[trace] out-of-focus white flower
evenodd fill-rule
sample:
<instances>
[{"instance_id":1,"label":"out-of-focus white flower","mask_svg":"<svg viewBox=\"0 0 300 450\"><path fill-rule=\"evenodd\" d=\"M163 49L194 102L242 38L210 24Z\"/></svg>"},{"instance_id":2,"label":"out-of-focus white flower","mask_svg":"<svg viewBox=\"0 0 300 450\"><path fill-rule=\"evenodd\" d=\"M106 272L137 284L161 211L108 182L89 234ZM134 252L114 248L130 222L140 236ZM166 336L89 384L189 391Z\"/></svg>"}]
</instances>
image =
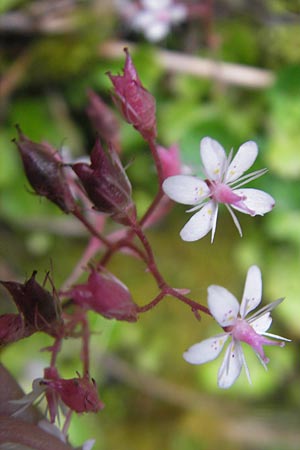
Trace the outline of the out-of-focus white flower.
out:
<instances>
[{"instance_id":1,"label":"out-of-focus white flower","mask_svg":"<svg viewBox=\"0 0 300 450\"><path fill-rule=\"evenodd\" d=\"M222 146L216 141L208 137L201 139L200 148L200 154L206 179L203 180L197 177L185 175L178 175L167 178L163 184L163 189L166 195L176 202L193 206L188 212L197 211L179 233L184 241L195 241L202 238L212 229L211 241L213 242L216 227L219 203L223 203L227 207L241 236L242 234L241 228L237 218L232 209L233 208L250 216L263 215L271 210L275 203L274 199L268 194L263 191L251 188L245 189L239 189L245 184L266 173L266 168L247 174L243 175L253 164L259 152L255 142L249 141L241 145L235 156L232 160L232 152L227 156Z\"/></svg>"},{"instance_id":2,"label":"out-of-focus white flower","mask_svg":"<svg viewBox=\"0 0 300 450\"><path fill-rule=\"evenodd\" d=\"M136 30L143 33L148 40L152 42L157 42L163 39L170 31L172 25L175 25L185 20L187 13L187 9L185 5L180 3L175 3L171 0L140 0L141 8L132 15L130 22L131 27Z\"/></svg>"},{"instance_id":3,"label":"out-of-focus white flower","mask_svg":"<svg viewBox=\"0 0 300 450\"><path fill-rule=\"evenodd\" d=\"M243 366L244 366L249 383L251 383L250 376L242 348L241 341L251 346L262 364L265 368L269 360L264 354L263 345L275 345L283 347L288 339L267 332L272 322L270 312L284 300L282 298L262 308L247 318L245 317L254 309L260 304L262 295L262 282L260 269L256 266L251 266L248 271L241 306L233 295L226 289L220 286L213 285L208 288L208 304L210 312L217 322L223 328L224 332L216 336L207 339L190 347L183 356L186 361L192 364L202 364L214 360L219 355L223 348L226 341L230 339L224 358L218 373L218 386L221 388L229 388L236 380L240 374ZM280 341L274 341L268 338L272 337Z\"/></svg>"}]
</instances>

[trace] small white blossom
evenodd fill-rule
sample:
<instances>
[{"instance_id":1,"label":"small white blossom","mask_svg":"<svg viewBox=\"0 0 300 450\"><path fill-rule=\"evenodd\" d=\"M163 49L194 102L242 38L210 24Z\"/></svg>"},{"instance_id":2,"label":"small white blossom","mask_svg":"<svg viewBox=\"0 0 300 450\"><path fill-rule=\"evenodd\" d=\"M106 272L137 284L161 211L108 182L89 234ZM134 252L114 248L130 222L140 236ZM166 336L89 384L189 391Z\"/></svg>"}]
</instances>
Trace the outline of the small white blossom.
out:
<instances>
[{"instance_id":1,"label":"small white blossom","mask_svg":"<svg viewBox=\"0 0 300 450\"><path fill-rule=\"evenodd\" d=\"M233 160L231 151L228 158L222 146L216 141L208 137L201 139L200 148L200 154L206 179L203 180L197 177L186 175L178 175L167 178L163 184L163 189L166 195L176 202L193 206L188 212L197 211L191 218L180 232L181 238L186 241L195 241L202 238L212 229L211 241L213 242L216 227L219 203L223 203L227 207L241 236L242 231L237 218L232 209L233 208L250 216L263 215L271 210L275 203L274 199L268 194L263 191L251 188L245 189L239 189L246 183L266 173L266 168L247 174L243 175L253 164L259 152L255 142L249 141L241 145Z\"/></svg>"},{"instance_id":2,"label":"small white blossom","mask_svg":"<svg viewBox=\"0 0 300 450\"><path fill-rule=\"evenodd\" d=\"M172 25L175 25L183 21L187 15L187 10L184 4L176 4L171 0L141 0L141 9L134 14L131 23L132 28L142 32L149 41L154 42L162 40L169 32Z\"/></svg>"},{"instance_id":3,"label":"small white blossom","mask_svg":"<svg viewBox=\"0 0 300 450\"><path fill-rule=\"evenodd\" d=\"M217 322L223 328L224 332L216 336L207 339L190 347L183 356L186 361L192 364L202 364L214 360L219 355L223 348L226 341L230 340L222 363L218 373L218 387L228 389L236 380L240 374L243 366L244 366L249 383L251 383L251 379L242 348L241 341L251 346L262 364L265 368L269 360L264 353L263 345L275 345L283 347L288 339L267 332L272 322L270 312L284 300L280 299L262 308L248 318L245 317L260 304L262 295L262 282L260 269L256 266L251 266L248 271L241 306L233 295L226 289L220 286L213 285L208 288L208 304L210 312ZM281 340L279 341L272 341L269 337Z\"/></svg>"}]
</instances>

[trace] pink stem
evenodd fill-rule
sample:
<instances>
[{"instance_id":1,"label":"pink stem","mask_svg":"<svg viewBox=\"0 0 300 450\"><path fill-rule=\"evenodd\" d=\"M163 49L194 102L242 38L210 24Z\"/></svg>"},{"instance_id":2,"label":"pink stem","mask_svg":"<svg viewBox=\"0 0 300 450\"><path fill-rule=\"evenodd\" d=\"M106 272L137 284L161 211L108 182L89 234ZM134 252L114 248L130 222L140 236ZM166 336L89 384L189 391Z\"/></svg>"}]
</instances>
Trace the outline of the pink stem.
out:
<instances>
[{"instance_id":1,"label":"pink stem","mask_svg":"<svg viewBox=\"0 0 300 450\"><path fill-rule=\"evenodd\" d=\"M88 374L89 372L89 360L90 362L89 353L89 343L90 335L89 324L87 319L86 316L82 319L82 333L83 331L82 338L82 343L81 358L83 362L83 374Z\"/></svg>"},{"instance_id":2,"label":"pink stem","mask_svg":"<svg viewBox=\"0 0 300 450\"><path fill-rule=\"evenodd\" d=\"M164 289L162 288L167 285L165 281L157 268L152 249L149 242L140 226L136 221L136 223L132 222L131 227L132 225L132 230L137 236L140 240L144 247L148 257L148 261L147 265L149 270L152 274L156 281L160 289Z\"/></svg>"},{"instance_id":3,"label":"pink stem","mask_svg":"<svg viewBox=\"0 0 300 450\"><path fill-rule=\"evenodd\" d=\"M136 223L132 223L132 229L136 234L141 241L147 253L149 261L148 262L148 268L157 282L158 286L161 290L161 293L153 300L147 305L141 308L140 312L144 312L151 309L163 299L166 295L170 295L176 298L190 306L193 311L201 311L211 316L211 314L208 308L190 299L181 293L177 290L169 286L168 285L160 273L157 267L151 247L141 227Z\"/></svg>"},{"instance_id":4,"label":"pink stem","mask_svg":"<svg viewBox=\"0 0 300 450\"><path fill-rule=\"evenodd\" d=\"M54 343L52 347L48 350L51 350L52 354L51 357L50 368L55 367L56 361L58 354L59 353L61 349L61 345L62 339L60 338L56 338Z\"/></svg>"},{"instance_id":5,"label":"pink stem","mask_svg":"<svg viewBox=\"0 0 300 450\"><path fill-rule=\"evenodd\" d=\"M69 410L66 416L66 419L62 429L62 434L63 432L64 436L67 436L68 431L71 421L71 419L73 411L71 410Z\"/></svg>"},{"instance_id":6,"label":"pink stem","mask_svg":"<svg viewBox=\"0 0 300 450\"><path fill-rule=\"evenodd\" d=\"M93 226L84 216L78 208L77 208L73 211L73 215L81 222L82 222L85 227L89 230L91 234L99 239L104 245L108 247L110 246L110 242L96 230Z\"/></svg>"},{"instance_id":7,"label":"pink stem","mask_svg":"<svg viewBox=\"0 0 300 450\"><path fill-rule=\"evenodd\" d=\"M143 313L148 311L155 307L165 296L165 294L162 290L151 302L146 305L142 306L143 307L138 307L138 311L139 313Z\"/></svg>"}]
</instances>

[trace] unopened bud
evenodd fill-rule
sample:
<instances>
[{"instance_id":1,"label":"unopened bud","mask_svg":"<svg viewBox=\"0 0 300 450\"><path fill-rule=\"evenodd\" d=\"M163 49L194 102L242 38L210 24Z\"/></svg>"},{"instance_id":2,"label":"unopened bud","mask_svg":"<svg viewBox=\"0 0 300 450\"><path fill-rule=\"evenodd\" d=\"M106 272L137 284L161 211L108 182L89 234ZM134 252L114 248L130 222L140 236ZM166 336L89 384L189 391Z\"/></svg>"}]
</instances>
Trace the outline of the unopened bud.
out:
<instances>
[{"instance_id":1,"label":"unopened bud","mask_svg":"<svg viewBox=\"0 0 300 450\"><path fill-rule=\"evenodd\" d=\"M94 128L102 139L107 142L110 142L115 149L119 152L120 150L120 129L119 122L116 117L114 113L108 105L93 91L89 89L88 93L89 103L86 111L89 118Z\"/></svg>"},{"instance_id":2,"label":"unopened bud","mask_svg":"<svg viewBox=\"0 0 300 450\"><path fill-rule=\"evenodd\" d=\"M43 143L39 144L30 140L22 133L21 129L17 126L17 130L19 135L19 139L14 141L18 147L22 160L26 176L34 191L39 195L47 198L61 208L66 214L75 209L75 203L64 174L63 164L58 155L57 151L48 145Z\"/></svg>"},{"instance_id":3,"label":"unopened bud","mask_svg":"<svg viewBox=\"0 0 300 450\"><path fill-rule=\"evenodd\" d=\"M107 318L127 321L132 322L137 320L137 306L134 302L128 289L123 283L111 274L106 272L100 273L93 269L86 283L74 286L68 293L72 298L75 303L81 306L92 310L102 315Z\"/></svg>"},{"instance_id":4,"label":"unopened bud","mask_svg":"<svg viewBox=\"0 0 300 450\"><path fill-rule=\"evenodd\" d=\"M134 65L127 49L125 49L126 55L126 59L123 71L123 75L113 75L109 72L108 74L114 86L113 96L113 100L127 122L133 125L141 134L146 140L151 140L155 139L157 135L156 126L156 107L154 98L142 85Z\"/></svg>"},{"instance_id":5,"label":"unopened bud","mask_svg":"<svg viewBox=\"0 0 300 450\"><path fill-rule=\"evenodd\" d=\"M23 284L11 281L0 281L0 282L11 294L24 322L25 326L33 331L42 331L52 336L56 337L62 334L63 322L61 316L60 306L59 301L35 281L36 271L34 271L30 279Z\"/></svg>"},{"instance_id":6,"label":"unopened bud","mask_svg":"<svg viewBox=\"0 0 300 450\"><path fill-rule=\"evenodd\" d=\"M171 176L178 175L180 174L182 170L181 165L179 148L175 143L167 149L161 146L157 146L157 151L161 162L163 179L165 179Z\"/></svg>"},{"instance_id":7,"label":"unopened bud","mask_svg":"<svg viewBox=\"0 0 300 450\"><path fill-rule=\"evenodd\" d=\"M25 324L20 314L8 313L10 314L4 314L0 316L0 346L15 342L23 338L30 336L34 331L34 329L28 325Z\"/></svg>"},{"instance_id":8,"label":"unopened bud","mask_svg":"<svg viewBox=\"0 0 300 450\"><path fill-rule=\"evenodd\" d=\"M103 409L104 405L99 398L95 381L91 379L86 374L85 376L71 379L63 379L58 377L58 376L53 379L44 379L41 383L48 387L48 394L55 392L60 398L64 404L77 413L90 412L97 412L102 409Z\"/></svg>"},{"instance_id":9,"label":"unopened bud","mask_svg":"<svg viewBox=\"0 0 300 450\"><path fill-rule=\"evenodd\" d=\"M91 154L91 164L81 163L73 164L72 168L79 178L89 198L92 202L97 210L111 215L114 220L125 225L129 224L135 220L136 212L134 204L131 197L131 185L117 153L111 148L105 152L98 139Z\"/></svg>"}]
</instances>

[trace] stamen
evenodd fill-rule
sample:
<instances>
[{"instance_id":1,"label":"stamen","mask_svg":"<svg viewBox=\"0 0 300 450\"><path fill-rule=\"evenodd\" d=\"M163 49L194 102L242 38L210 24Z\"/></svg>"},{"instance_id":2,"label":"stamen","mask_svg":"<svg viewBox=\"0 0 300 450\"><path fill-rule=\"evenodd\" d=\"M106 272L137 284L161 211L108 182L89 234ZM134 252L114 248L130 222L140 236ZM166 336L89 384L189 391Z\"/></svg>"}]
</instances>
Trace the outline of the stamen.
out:
<instances>
[{"instance_id":1,"label":"stamen","mask_svg":"<svg viewBox=\"0 0 300 450\"><path fill-rule=\"evenodd\" d=\"M265 332L261 334L264 336L265 336L273 338L280 340L286 341L287 342L291 342L291 339L288 339L283 337L279 335L277 335L270 333ZM279 344L277 343L273 345L277 345L276 344L278 345Z\"/></svg>"},{"instance_id":2,"label":"stamen","mask_svg":"<svg viewBox=\"0 0 300 450\"><path fill-rule=\"evenodd\" d=\"M247 322L250 323L257 319L257 318L262 317L266 313L271 311L279 305L284 299L285 298L281 298L277 300L268 305L265 306L259 310L247 319Z\"/></svg>"},{"instance_id":3,"label":"stamen","mask_svg":"<svg viewBox=\"0 0 300 450\"><path fill-rule=\"evenodd\" d=\"M242 230L238 220L235 214L231 208L228 204L225 204L225 205L229 212L240 235L242 238Z\"/></svg>"},{"instance_id":4,"label":"stamen","mask_svg":"<svg viewBox=\"0 0 300 450\"><path fill-rule=\"evenodd\" d=\"M269 169L261 169L254 172L252 172L243 176L232 182L230 182L229 181L228 186L230 186L234 189L236 189L253 180L260 177L269 171L267 170ZM236 186L235 183L238 183Z\"/></svg>"},{"instance_id":5,"label":"stamen","mask_svg":"<svg viewBox=\"0 0 300 450\"><path fill-rule=\"evenodd\" d=\"M267 372L268 368L266 364L267 362L268 364L269 360L267 357L265 361L262 359L260 355L256 352L255 353L261 363Z\"/></svg>"},{"instance_id":6,"label":"stamen","mask_svg":"<svg viewBox=\"0 0 300 450\"><path fill-rule=\"evenodd\" d=\"M185 211L189 213L189 212L193 212L199 209L201 209L202 205L203 207L204 205L206 202L207 201L202 201L202 202L198 204L187 210Z\"/></svg>"},{"instance_id":7,"label":"stamen","mask_svg":"<svg viewBox=\"0 0 300 450\"><path fill-rule=\"evenodd\" d=\"M247 364L246 361L244 353L242 349L241 347L240 356L242 360L242 363L245 369L246 374L249 384L252 385L252 381L250 375L249 369Z\"/></svg>"},{"instance_id":8,"label":"stamen","mask_svg":"<svg viewBox=\"0 0 300 450\"><path fill-rule=\"evenodd\" d=\"M213 242L216 229L217 220L218 212L218 205L217 203L213 219L212 220L212 230L211 239L211 243Z\"/></svg>"}]
</instances>

